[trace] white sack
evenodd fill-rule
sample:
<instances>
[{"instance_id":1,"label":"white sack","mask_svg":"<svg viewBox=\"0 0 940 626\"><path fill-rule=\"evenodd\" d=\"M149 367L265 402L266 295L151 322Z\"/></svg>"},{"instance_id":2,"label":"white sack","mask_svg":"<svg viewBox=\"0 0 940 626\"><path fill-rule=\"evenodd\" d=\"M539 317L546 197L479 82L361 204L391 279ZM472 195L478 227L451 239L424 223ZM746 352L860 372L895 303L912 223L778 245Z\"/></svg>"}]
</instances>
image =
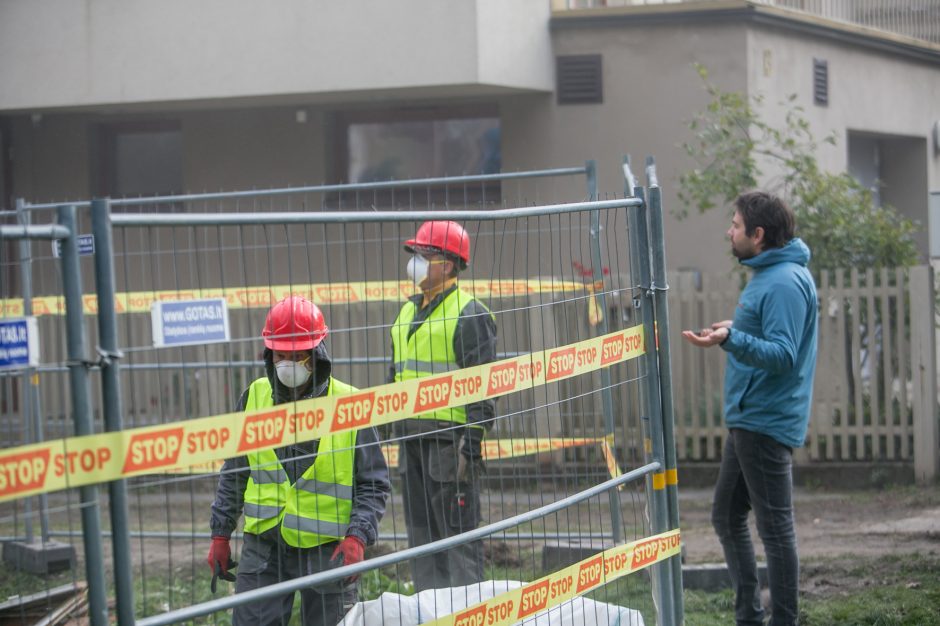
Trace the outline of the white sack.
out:
<instances>
[{"instance_id":1,"label":"white sack","mask_svg":"<svg viewBox=\"0 0 940 626\"><path fill-rule=\"evenodd\" d=\"M408 596L392 593L384 593L377 599L356 604L341 622L341 626L415 626L455 612L524 585L517 581L487 581L462 587L427 590ZM542 614L529 617L518 623L527 626L567 626L576 624L580 626L645 626L642 616L638 611L580 597L575 598Z\"/></svg>"}]
</instances>

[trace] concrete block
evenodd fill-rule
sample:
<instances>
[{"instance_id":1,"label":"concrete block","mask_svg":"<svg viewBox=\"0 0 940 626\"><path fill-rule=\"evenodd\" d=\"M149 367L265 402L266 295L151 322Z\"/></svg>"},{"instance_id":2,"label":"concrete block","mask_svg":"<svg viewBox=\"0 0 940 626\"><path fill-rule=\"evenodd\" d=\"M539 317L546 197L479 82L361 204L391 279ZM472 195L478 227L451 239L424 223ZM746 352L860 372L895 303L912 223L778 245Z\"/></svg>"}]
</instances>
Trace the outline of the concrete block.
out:
<instances>
[{"instance_id":1,"label":"concrete block","mask_svg":"<svg viewBox=\"0 0 940 626\"><path fill-rule=\"evenodd\" d=\"M683 589L713 592L731 587L731 581L725 563L710 564L682 565ZM761 588L768 585L766 564L758 562L758 577Z\"/></svg>"},{"instance_id":2,"label":"concrete block","mask_svg":"<svg viewBox=\"0 0 940 626\"><path fill-rule=\"evenodd\" d=\"M76 557L74 547L70 544L63 543L56 541L48 541L44 543L40 542L4 542L2 558L4 562L16 570L36 575L43 575L71 569L75 566Z\"/></svg>"},{"instance_id":3,"label":"concrete block","mask_svg":"<svg viewBox=\"0 0 940 626\"><path fill-rule=\"evenodd\" d=\"M553 572L578 562L614 546L610 541L596 539L576 540L547 542L544 546L542 552L542 571Z\"/></svg>"}]
</instances>

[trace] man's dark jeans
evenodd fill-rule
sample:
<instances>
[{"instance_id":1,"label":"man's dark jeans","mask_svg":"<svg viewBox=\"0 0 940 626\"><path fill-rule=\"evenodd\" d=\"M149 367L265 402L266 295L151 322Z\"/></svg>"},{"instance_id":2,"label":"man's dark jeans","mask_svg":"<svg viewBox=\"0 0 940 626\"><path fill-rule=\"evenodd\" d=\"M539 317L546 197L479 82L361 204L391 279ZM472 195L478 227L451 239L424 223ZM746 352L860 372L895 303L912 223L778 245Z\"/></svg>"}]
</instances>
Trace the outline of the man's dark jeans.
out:
<instances>
[{"instance_id":1,"label":"man's dark jeans","mask_svg":"<svg viewBox=\"0 0 940 626\"><path fill-rule=\"evenodd\" d=\"M761 606L755 554L747 521L750 510L754 510L758 532L765 550L772 607L772 626L786 626L797 624L799 564L794 526L792 499L792 449L767 436L739 429L731 429L725 444L712 510L712 522L722 546L735 594L735 615L738 626L762 625L764 616Z\"/></svg>"}]
</instances>

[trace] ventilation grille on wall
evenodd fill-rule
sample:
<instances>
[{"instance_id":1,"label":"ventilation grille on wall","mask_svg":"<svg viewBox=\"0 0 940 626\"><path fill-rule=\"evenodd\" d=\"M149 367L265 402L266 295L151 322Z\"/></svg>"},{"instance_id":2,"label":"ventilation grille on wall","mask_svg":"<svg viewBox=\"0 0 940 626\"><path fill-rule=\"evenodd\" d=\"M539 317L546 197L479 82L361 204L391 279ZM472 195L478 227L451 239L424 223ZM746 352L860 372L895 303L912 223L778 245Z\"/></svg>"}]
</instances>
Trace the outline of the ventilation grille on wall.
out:
<instances>
[{"instance_id":1,"label":"ventilation grille on wall","mask_svg":"<svg viewBox=\"0 0 940 626\"><path fill-rule=\"evenodd\" d=\"M598 104L603 102L602 63L602 55L571 55L556 57L557 97L558 104Z\"/></svg>"},{"instance_id":2,"label":"ventilation grille on wall","mask_svg":"<svg viewBox=\"0 0 940 626\"><path fill-rule=\"evenodd\" d=\"M828 61L819 59L813 59L813 84L814 104L822 106L828 106Z\"/></svg>"}]
</instances>

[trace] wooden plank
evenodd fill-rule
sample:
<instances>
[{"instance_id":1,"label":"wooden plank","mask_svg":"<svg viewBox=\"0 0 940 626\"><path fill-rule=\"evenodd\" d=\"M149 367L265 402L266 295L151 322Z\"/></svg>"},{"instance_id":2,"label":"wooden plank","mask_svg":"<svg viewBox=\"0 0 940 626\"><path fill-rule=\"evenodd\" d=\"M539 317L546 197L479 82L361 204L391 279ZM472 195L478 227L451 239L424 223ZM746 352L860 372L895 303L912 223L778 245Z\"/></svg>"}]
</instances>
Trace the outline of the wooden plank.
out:
<instances>
[{"instance_id":1,"label":"wooden plank","mask_svg":"<svg viewBox=\"0 0 940 626\"><path fill-rule=\"evenodd\" d=\"M810 431L813 435L812 445L809 451L811 460L815 461L828 460L832 453L834 441L832 410L831 372L828 367L828 361L832 352L832 336L833 320L829 313L831 293L829 272L823 272L820 278L820 284L817 294L819 301L819 316L816 376L817 384L814 388L814 409L811 416ZM824 452L821 443L821 437L826 439L826 447Z\"/></svg>"},{"instance_id":2,"label":"wooden plank","mask_svg":"<svg viewBox=\"0 0 940 626\"><path fill-rule=\"evenodd\" d=\"M837 269L836 274L836 282L837 288L836 292L839 308L836 319L837 335L836 349L841 350L843 366L841 375L844 376L849 364L845 362L846 356L845 347L847 339L846 312L847 295L844 290L846 278L844 269ZM848 389L843 386L839 401L840 419L837 431L840 439L840 451L838 460L845 461L850 458L849 449L849 404Z\"/></svg>"},{"instance_id":3,"label":"wooden plank","mask_svg":"<svg viewBox=\"0 0 940 626\"><path fill-rule=\"evenodd\" d=\"M912 373L914 404L914 461L915 479L922 484L931 484L940 472L940 428L938 424L937 407L935 295L932 266L918 266L911 269L911 299Z\"/></svg>"},{"instance_id":4,"label":"wooden plank","mask_svg":"<svg viewBox=\"0 0 940 626\"><path fill-rule=\"evenodd\" d=\"M877 290L875 286L875 274L872 268L867 268L865 275L865 285L861 295L865 298L867 349L867 387L869 396L868 413L864 418L866 437L871 439L871 454L874 459L883 458L883 442L880 432L879 424L880 418L880 396L878 382L878 377L881 347L876 311Z\"/></svg>"},{"instance_id":5,"label":"wooden plank","mask_svg":"<svg viewBox=\"0 0 940 626\"><path fill-rule=\"evenodd\" d=\"M882 386L884 390L882 431L887 443L887 459L897 460L899 452L895 444L893 383L895 376L893 363L894 359L892 335L894 322L891 315L891 304L896 297L896 290L892 280L892 276L887 268L882 268L880 272L881 294L881 324L882 356L881 360L882 374Z\"/></svg>"},{"instance_id":6,"label":"wooden plank","mask_svg":"<svg viewBox=\"0 0 940 626\"><path fill-rule=\"evenodd\" d=\"M861 344L860 321L861 299L859 295L860 288L859 273L857 268L850 268L850 289L849 293L850 311L850 324L849 335L851 339L851 374L854 380L853 409L853 416L850 422L850 432L855 444L852 450L851 460L861 460L865 459L864 448L864 438L861 431L863 423L863 386L861 376L860 348Z\"/></svg>"},{"instance_id":7,"label":"wooden plank","mask_svg":"<svg viewBox=\"0 0 940 626\"><path fill-rule=\"evenodd\" d=\"M911 379L910 344L911 338L908 308L912 286L909 278L901 274L904 270L899 269L899 285L903 285L899 293L897 308L898 325L896 338L898 370L898 376L901 383L900 396L901 400L900 404L901 410L900 425L902 457L909 460L913 458L912 437L912 423L913 415L909 408L910 404L910 399L908 391L908 383Z\"/></svg>"}]
</instances>

